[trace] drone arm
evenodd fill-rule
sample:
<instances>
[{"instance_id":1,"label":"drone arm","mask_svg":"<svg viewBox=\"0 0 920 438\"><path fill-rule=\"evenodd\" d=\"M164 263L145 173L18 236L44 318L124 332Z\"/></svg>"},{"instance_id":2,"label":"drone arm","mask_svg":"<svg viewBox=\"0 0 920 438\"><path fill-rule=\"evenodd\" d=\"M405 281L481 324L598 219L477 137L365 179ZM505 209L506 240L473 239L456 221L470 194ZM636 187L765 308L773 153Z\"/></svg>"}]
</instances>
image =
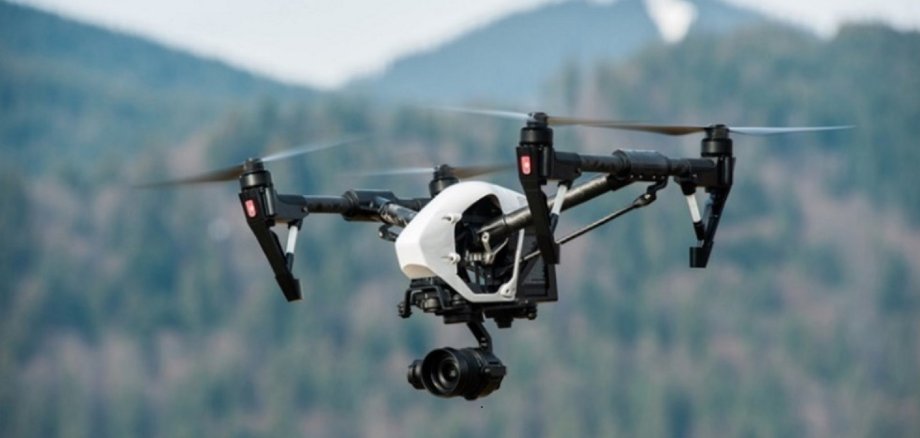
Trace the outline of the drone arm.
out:
<instances>
[{"instance_id":1,"label":"drone arm","mask_svg":"<svg viewBox=\"0 0 920 438\"><path fill-rule=\"evenodd\" d=\"M690 178L698 178L713 175L717 168L717 164L711 160L703 158L670 158L656 151L640 150L617 150L611 156L579 155L580 161L580 169L585 172L605 173L637 181L647 181L654 182L670 176Z\"/></svg>"},{"instance_id":2,"label":"drone arm","mask_svg":"<svg viewBox=\"0 0 920 438\"><path fill-rule=\"evenodd\" d=\"M287 222L291 227L290 231L295 237L303 218L308 214L301 208L276 195L269 179L269 184L248 187L244 187L239 196L244 210L248 225L256 237L275 275L277 281L285 297L289 301L300 300L302 296L299 280L292 274L293 260L293 246L289 241L288 250L283 249L277 236L270 228L278 221Z\"/></svg>"},{"instance_id":3,"label":"drone arm","mask_svg":"<svg viewBox=\"0 0 920 438\"><path fill-rule=\"evenodd\" d=\"M679 179L684 193L688 200L690 207L694 230L698 241L697 245L689 248L689 261L690 267L701 268L706 268L714 243L714 239L722 214L725 205L731 189L733 177L734 157L718 157L717 171L715 176L704 181L689 179ZM703 186L709 195L704 215L700 215L695 200L695 191L698 186Z\"/></svg>"},{"instance_id":4,"label":"drone arm","mask_svg":"<svg viewBox=\"0 0 920 438\"><path fill-rule=\"evenodd\" d=\"M286 299L292 301L302 299L302 294L299 281L292 273L296 238L304 218L311 213L340 213L346 220L385 221L392 220L405 225L414 215L411 209L415 207L421 208L427 200L421 199L400 200L390 192L352 190L341 196L318 196L280 195L275 192L270 173L264 169L261 162L255 161L240 178L240 189L239 197L247 223L258 241L272 269ZM283 248L272 227L279 223L286 223L289 227L287 249Z\"/></svg>"},{"instance_id":5,"label":"drone arm","mask_svg":"<svg viewBox=\"0 0 920 438\"><path fill-rule=\"evenodd\" d=\"M672 176L680 184L689 206L695 234L698 241L697 245L689 249L689 263L691 267L706 268L712 250L719 221L733 182L734 159L728 149L728 154L723 151L704 152L704 158L688 158L672 159L653 151L615 151L612 157L601 157L581 155L582 170L587 171L607 172L629 181L660 181ZM710 196L706 217L701 217L694 193L698 187L704 187Z\"/></svg>"},{"instance_id":6,"label":"drone arm","mask_svg":"<svg viewBox=\"0 0 920 438\"><path fill-rule=\"evenodd\" d=\"M558 240L557 244L562 245L595 229L625 214L640 208L646 207L652 203L657 199L657 192L662 189L667 185L667 178L654 184L647 189L645 193L636 198L628 207L618 210L578 230ZM522 259L526 262L540 255L539 251L534 251Z\"/></svg>"},{"instance_id":7,"label":"drone arm","mask_svg":"<svg viewBox=\"0 0 920 438\"><path fill-rule=\"evenodd\" d=\"M697 246L689 247L690 263L690 267L701 268L706 268L714 243L714 237L729 193L729 189L722 189L710 191L710 198L706 209L708 214L704 219L706 227L702 227L702 220L700 227L695 227L698 229L703 228L698 233L702 234Z\"/></svg>"},{"instance_id":8,"label":"drone arm","mask_svg":"<svg viewBox=\"0 0 920 438\"><path fill-rule=\"evenodd\" d=\"M250 225L269 262L278 283L287 301L295 301L302 298L299 280L292 274L293 254L285 253L281 247L276 234L267 227L254 226Z\"/></svg>"},{"instance_id":9,"label":"drone arm","mask_svg":"<svg viewBox=\"0 0 920 438\"><path fill-rule=\"evenodd\" d=\"M307 196L295 195L278 195L279 201L292 207L297 211L294 215L295 217L303 213L344 214L354 208L352 203L346 198L342 196L317 196L311 195ZM278 220L284 221L282 218Z\"/></svg>"},{"instance_id":10,"label":"drone arm","mask_svg":"<svg viewBox=\"0 0 920 438\"><path fill-rule=\"evenodd\" d=\"M371 190L351 190L341 196L289 195L279 195L277 202L286 206L287 216L275 218L279 222L287 222L298 219L310 213L333 214L340 214L348 221L361 221L380 222L403 227L408 224L425 204L428 199L399 199L390 192Z\"/></svg>"},{"instance_id":11,"label":"drone arm","mask_svg":"<svg viewBox=\"0 0 920 438\"><path fill-rule=\"evenodd\" d=\"M578 171L606 173L587 182L576 186L567 191L563 199L562 212L609 192L615 191L631 183L641 181L657 182L672 176L687 178L702 185L716 178L712 175L717 171L717 164L708 159L672 159L653 151L629 150L618 150L609 156L587 155L557 152L556 156L563 156L570 161L573 155L577 160ZM515 211L486 224L480 230L480 234L488 232L492 239L502 238L533 224L534 214L529 206ZM553 207L557 199L553 198L547 202L549 210Z\"/></svg>"},{"instance_id":12,"label":"drone arm","mask_svg":"<svg viewBox=\"0 0 920 438\"><path fill-rule=\"evenodd\" d=\"M630 183L609 175L603 175L567 190L563 198L561 210L564 211L581 204L600 195L617 190ZM493 240L499 240L532 224L533 215L528 207L524 207L494 220L484 225L480 230L480 234L488 233ZM548 201L548 208L553 209L557 200L555 196Z\"/></svg>"}]
</instances>

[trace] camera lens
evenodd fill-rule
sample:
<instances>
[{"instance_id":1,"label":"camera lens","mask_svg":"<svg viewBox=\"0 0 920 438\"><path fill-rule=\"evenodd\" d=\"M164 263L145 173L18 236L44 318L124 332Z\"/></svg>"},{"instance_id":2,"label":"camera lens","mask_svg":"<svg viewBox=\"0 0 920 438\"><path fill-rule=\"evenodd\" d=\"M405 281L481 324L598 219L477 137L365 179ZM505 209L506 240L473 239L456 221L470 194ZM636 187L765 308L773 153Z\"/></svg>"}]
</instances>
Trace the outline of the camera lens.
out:
<instances>
[{"instance_id":1,"label":"camera lens","mask_svg":"<svg viewBox=\"0 0 920 438\"><path fill-rule=\"evenodd\" d=\"M468 368L465 357L456 350L449 348L444 348L430 352L426 357L422 363L421 371L422 381L425 387L429 389L433 394L450 397L456 394L465 374L469 374L469 372L464 373L465 369Z\"/></svg>"},{"instance_id":2,"label":"camera lens","mask_svg":"<svg viewBox=\"0 0 920 438\"><path fill-rule=\"evenodd\" d=\"M497 358L489 352L476 348L469 348L458 350L448 347L431 351L419 365L419 361L415 361L410 367L409 374L409 382L417 389L425 388L435 395L443 397L462 396L470 400L487 395L498 388L505 373L505 368Z\"/></svg>"},{"instance_id":3,"label":"camera lens","mask_svg":"<svg viewBox=\"0 0 920 438\"><path fill-rule=\"evenodd\" d=\"M458 387L461 382L461 378L464 374L461 370L461 365L459 361L463 359L454 354L438 355L432 366L431 375L432 386L442 393L447 394L453 393Z\"/></svg>"}]
</instances>

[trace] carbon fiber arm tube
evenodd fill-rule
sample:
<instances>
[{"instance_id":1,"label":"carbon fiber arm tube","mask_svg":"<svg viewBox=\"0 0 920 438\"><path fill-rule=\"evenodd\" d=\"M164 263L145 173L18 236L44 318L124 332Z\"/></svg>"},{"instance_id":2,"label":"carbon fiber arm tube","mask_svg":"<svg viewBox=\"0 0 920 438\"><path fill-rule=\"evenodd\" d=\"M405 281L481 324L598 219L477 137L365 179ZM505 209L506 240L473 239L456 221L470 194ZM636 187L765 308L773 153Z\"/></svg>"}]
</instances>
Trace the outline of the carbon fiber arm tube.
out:
<instances>
[{"instance_id":1,"label":"carbon fiber arm tube","mask_svg":"<svg viewBox=\"0 0 920 438\"><path fill-rule=\"evenodd\" d=\"M570 189L565 195L562 207L563 211L581 204L600 195L616 190L635 181L658 181L669 176L692 177L697 180L705 180L716 172L716 164L710 159L671 159L655 151L633 150L617 150L610 156L578 155L580 160L579 169L583 172L599 172L608 174L596 178ZM488 233L492 239L500 239L532 224L533 217L529 207L525 207L498 218L484 225L480 230L479 234ZM555 198L548 200L550 209L555 204Z\"/></svg>"},{"instance_id":2,"label":"carbon fiber arm tube","mask_svg":"<svg viewBox=\"0 0 920 438\"><path fill-rule=\"evenodd\" d=\"M649 180L654 180L669 176L688 176L716 171L716 163L710 159L700 158L684 158L672 159L656 151L638 150L617 150L610 156L580 155L580 170L584 172L600 172L625 177L629 177L636 181Z\"/></svg>"},{"instance_id":3,"label":"carbon fiber arm tube","mask_svg":"<svg viewBox=\"0 0 920 438\"><path fill-rule=\"evenodd\" d=\"M284 203L298 206L304 209L309 213L321 213L344 214L352 210L355 206L353 202L345 197L341 196L315 196L311 195L307 196L299 195L279 195L278 199Z\"/></svg>"},{"instance_id":4,"label":"carbon fiber arm tube","mask_svg":"<svg viewBox=\"0 0 920 438\"><path fill-rule=\"evenodd\" d=\"M562 206L563 211L581 204L587 201L610 191L616 190L629 183L610 175L603 175L595 178L583 184L571 188L565 195ZM480 230L480 234L488 232L492 238L499 239L530 225L532 221L532 215L528 207L524 207L494 220L484 225ZM555 203L555 196L548 201L550 209Z\"/></svg>"},{"instance_id":5,"label":"carbon fiber arm tube","mask_svg":"<svg viewBox=\"0 0 920 438\"><path fill-rule=\"evenodd\" d=\"M279 202L289 207L296 207L308 213L340 214L347 220L357 220L387 223L405 227L417 212L415 207L421 208L425 203L426 199L397 199L393 200L370 198L366 199L354 194L349 196L278 195Z\"/></svg>"}]
</instances>

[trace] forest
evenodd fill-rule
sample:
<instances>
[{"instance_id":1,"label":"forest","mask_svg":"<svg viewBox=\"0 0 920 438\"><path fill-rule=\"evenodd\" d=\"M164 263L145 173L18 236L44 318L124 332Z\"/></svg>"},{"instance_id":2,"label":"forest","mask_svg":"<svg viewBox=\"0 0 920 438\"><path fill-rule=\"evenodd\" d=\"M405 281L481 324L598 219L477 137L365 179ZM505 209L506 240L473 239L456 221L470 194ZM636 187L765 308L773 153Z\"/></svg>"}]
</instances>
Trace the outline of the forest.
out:
<instances>
[{"instance_id":1,"label":"forest","mask_svg":"<svg viewBox=\"0 0 920 438\"><path fill-rule=\"evenodd\" d=\"M920 34L873 25L849 25L829 40L770 24L722 35L696 35L676 45L659 44L617 62L561 68L541 89L542 110L552 113L653 122L753 125L855 125L848 131L762 138L736 137L737 178L708 269L691 271L685 260L694 235L678 188L668 187L658 202L563 247L558 303L542 307L536 321L519 321L508 331L491 328L498 355L510 369L499 391L481 400L436 399L406 384L406 365L435 347L473 345L467 330L424 314L401 320L395 308L409 281L398 270L392 245L377 238L374 224L347 223L337 216L310 215L301 234L296 269L304 285L304 301L286 304L240 210L234 183L177 190L135 190L130 184L193 173L306 143L360 134L368 140L272 165L276 186L284 193L339 194L352 187L385 187L402 196L423 196L427 177L355 177L355 169L512 161L519 124L277 84L221 65L50 18L11 19L0 22L0 148L5 155L0 170L0 436L264 436L916 436L920 431L920 203L916 163L920 163ZM580 128L557 128L557 149L601 154L620 149L656 149L670 156L695 156L699 141ZM559 224L564 233L625 205L645 188L635 187L575 210ZM100 44L141 44L143 56L102 60L90 56L120 49ZM517 189L513 173L489 179ZM25 12L4 3L3 19ZM92 40L94 49L81 52L70 46ZM476 105L502 107L502 102L472 102Z\"/></svg>"}]
</instances>

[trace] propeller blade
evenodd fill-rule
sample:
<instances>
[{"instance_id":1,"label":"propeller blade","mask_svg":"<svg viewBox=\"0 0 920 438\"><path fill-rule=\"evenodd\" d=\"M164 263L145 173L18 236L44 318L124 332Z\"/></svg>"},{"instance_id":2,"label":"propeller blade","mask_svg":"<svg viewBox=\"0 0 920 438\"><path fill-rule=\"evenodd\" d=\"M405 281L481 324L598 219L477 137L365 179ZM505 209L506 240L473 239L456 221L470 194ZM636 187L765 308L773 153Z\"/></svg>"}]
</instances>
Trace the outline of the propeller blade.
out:
<instances>
[{"instance_id":1,"label":"propeller blade","mask_svg":"<svg viewBox=\"0 0 920 438\"><path fill-rule=\"evenodd\" d=\"M166 180L152 183L136 184L131 187L136 188L143 189L150 188L160 188L181 185L187 185L213 182L230 181L238 178L242 175L244 170L243 165L234 166L198 175L170 180Z\"/></svg>"},{"instance_id":2,"label":"propeller blade","mask_svg":"<svg viewBox=\"0 0 920 438\"><path fill-rule=\"evenodd\" d=\"M404 175L431 174L435 171L435 167L412 167L400 168L376 171L357 172L351 174L357 176L395 176Z\"/></svg>"},{"instance_id":3,"label":"propeller blade","mask_svg":"<svg viewBox=\"0 0 920 438\"><path fill-rule=\"evenodd\" d=\"M705 132L711 126L695 125L667 125L651 124L569 117L563 117L546 115L546 124L553 126L581 126L654 133L672 136L681 136L696 133ZM789 127L729 127L730 132L746 135L758 136L851 129L853 125L843 125L839 126ZM462 108L456 107L440 107L436 109L462 113L492 116L527 121L534 121L533 113L529 114L499 110Z\"/></svg>"},{"instance_id":4,"label":"propeller blade","mask_svg":"<svg viewBox=\"0 0 920 438\"><path fill-rule=\"evenodd\" d=\"M668 125L634 124L617 122L595 121L580 119L563 119L563 123L576 125L635 131L641 131L674 136L679 136L702 132L710 128L706 126L682 125ZM837 130L852 129L852 125L837 126L795 127L728 127L730 132L744 135L759 136Z\"/></svg>"},{"instance_id":5,"label":"propeller blade","mask_svg":"<svg viewBox=\"0 0 920 438\"><path fill-rule=\"evenodd\" d=\"M481 175L513 169L516 165L508 164L486 164L482 165L461 166L455 167L447 165L424 167L409 167L374 171L360 172L353 174L359 176L389 176L412 175L432 175L439 171L445 172L459 179L466 179Z\"/></svg>"},{"instance_id":6,"label":"propeller blade","mask_svg":"<svg viewBox=\"0 0 920 438\"><path fill-rule=\"evenodd\" d=\"M563 126L569 126L576 125L581 126L632 131L646 132L674 136L679 136L706 131L706 127L702 126L686 125L671 125L641 124L625 122L582 119L578 118L548 117L548 122L550 125Z\"/></svg>"},{"instance_id":7,"label":"propeller blade","mask_svg":"<svg viewBox=\"0 0 920 438\"><path fill-rule=\"evenodd\" d=\"M838 126L826 126L804 127L729 127L730 132L746 135L757 136L764 136L784 134L811 132L823 131L842 130L855 128L853 125L842 125Z\"/></svg>"},{"instance_id":8,"label":"propeller blade","mask_svg":"<svg viewBox=\"0 0 920 438\"><path fill-rule=\"evenodd\" d=\"M349 137L340 140L318 143L309 143L293 148L284 150L261 158L261 162L270 162L282 160L305 154L333 148L341 146L365 139L364 135L363 136Z\"/></svg>"},{"instance_id":9,"label":"propeller blade","mask_svg":"<svg viewBox=\"0 0 920 438\"><path fill-rule=\"evenodd\" d=\"M701 132L706 128L701 126L683 126L640 124L623 121L601 120L581 118L552 116L546 115L546 124L553 126L581 126L649 132L670 135L684 135L697 132ZM468 114L483 115L525 121L535 121L533 114L500 110L453 107L435 107L435 109Z\"/></svg>"},{"instance_id":10,"label":"propeller blade","mask_svg":"<svg viewBox=\"0 0 920 438\"><path fill-rule=\"evenodd\" d=\"M453 107L431 107L434 109L445 111L477 115L482 115L515 120L527 121L531 120L531 116L526 113L502 110L484 109L471 108Z\"/></svg>"},{"instance_id":11,"label":"propeller blade","mask_svg":"<svg viewBox=\"0 0 920 438\"><path fill-rule=\"evenodd\" d=\"M241 164L192 176L150 183L136 184L131 187L136 188L144 189L148 188L160 188L181 185L188 185L215 182L230 181L239 178L244 172L244 166ZM358 141L366 137L359 136L357 137L349 137L341 140L307 144L277 152L258 159L263 162L272 162L282 160L309 153L333 148Z\"/></svg>"},{"instance_id":12,"label":"propeller blade","mask_svg":"<svg viewBox=\"0 0 920 438\"><path fill-rule=\"evenodd\" d=\"M517 165L509 164L495 164L491 165L479 165L456 167L450 168L454 176L460 179L466 179L482 175L514 169Z\"/></svg>"}]
</instances>

